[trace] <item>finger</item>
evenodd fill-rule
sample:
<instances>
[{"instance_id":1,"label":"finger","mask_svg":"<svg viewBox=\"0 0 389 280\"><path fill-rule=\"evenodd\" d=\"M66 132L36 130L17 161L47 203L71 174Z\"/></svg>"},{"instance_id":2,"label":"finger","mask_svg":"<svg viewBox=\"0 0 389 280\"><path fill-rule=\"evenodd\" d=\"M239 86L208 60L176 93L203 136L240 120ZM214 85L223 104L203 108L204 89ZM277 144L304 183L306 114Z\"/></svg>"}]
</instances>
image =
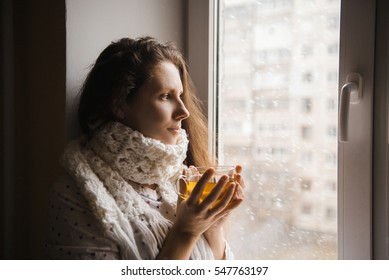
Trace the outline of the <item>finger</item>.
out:
<instances>
[{"instance_id":1,"label":"finger","mask_svg":"<svg viewBox=\"0 0 389 280\"><path fill-rule=\"evenodd\" d=\"M243 178L240 178L240 179L239 183L243 190L245 187L245 182Z\"/></svg>"},{"instance_id":2,"label":"finger","mask_svg":"<svg viewBox=\"0 0 389 280\"><path fill-rule=\"evenodd\" d=\"M195 166L191 165L190 165L188 169L188 171L189 171L193 174L194 173L198 173L197 168Z\"/></svg>"},{"instance_id":3,"label":"finger","mask_svg":"<svg viewBox=\"0 0 389 280\"><path fill-rule=\"evenodd\" d=\"M230 210L231 210L237 207L242 203L244 199L243 188L238 184L235 190L233 198L229 204L228 203L227 209Z\"/></svg>"},{"instance_id":4,"label":"finger","mask_svg":"<svg viewBox=\"0 0 389 280\"><path fill-rule=\"evenodd\" d=\"M199 180L193 190L190 196L187 201L188 204L197 204L206 184L212 177L214 173L214 169L212 168L208 168L210 169L207 169Z\"/></svg>"},{"instance_id":5,"label":"finger","mask_svg":"<svg viewBox=\"0 0 389 280\"><path fill-rule=\"evenodd\" d=\"M228 182L228 177L227 175L223 175L219 180L216 185L212 190L205 198L201 204L201 209L206 209L210 207L219 197L223 189L226 185Z\"/></svg>"},{"instance_id":6,"label":"finger","mask_svg":"<svg viewBox=\"0 0 389 280\"><path fill-rule=\"evenodd\" d=\"M240 165L237 165L235 168L237 174L238 172L238 174L242 172L243 167Z\"/></svg>"},{"instance_id":7,"label":"finger","mask_svg":"<svg viewBox=\"0 0 389 280\"><path fill-rule=\"evenodd\" d=\"M228 189L227 191L222 198L217 204L210 208L210 214L212 215L221 212L225 209L232 199L235 192L236 185L235 183L231 183L228 187Z\"/></svg>"},{"instance_id":8,"label":"finger","mask_svg":"<svg viewBox=\"0 0 389 280\"><path fill-rule=\"evenodd\" d=\"M242 188L245 188L245 184L243 178L241 174L236 174L234 179L235 179L236 182L240 184Z\"/></svg>"},{"instance_id":9,"label":"finger","mask_svg":"<svg viewBox=\"0 0 389 280\"><path fill-rule=\"evenodd\" d=\"M178 203L181 203L185 198L187 190L186 183L186 178L187 168L185 168L182 170L182 174L179 177L178 182L176 187L178 190Z\"/></svg>"},{"instance_id":10,"label":"finger","mask_svg":"<svg viewBox=\"0 0 389 280\"><path fill-rule=\"evenodd\" d=\"M244 187L240 185L239 185L236 191L237 197L238 198L242 198L243 200L244 196L244 192L243 189Z\"/></svg>"},{"instance_id":11,"label":"finger","mask_svg":"<svg viewBox=\"0 0 389 280\"><path fill-rule=\"evenodd\" d=\"M215 215L214 220L214 221L213 225L217 224L220 221L228 217L230 213L230 211L228 210L224 211L223 211Z\"/></svg>"},{"instance_id":12,"label":"finger","mask_svg":"<svg viewBox=\"0 0 389 280\"><path fill-rule=\"evenodd\" d=\"M243 201L242 199L241 201L237 201L232 204L233 203L229 203L227 207L222 211L216 214L214 218L214 224L218 223L218 222L223 220L223 219L227 218L229 214L230 214L232 210L238 207Z\"/></svg>"},{"instance_id":13,"label":"finger","mask_svg":"<svg viewBox=\"0 0 389 280\"><path fill-rule=\"evenodd\" d=\"M227 211L230 211L238 207L244 200L243 198L238 198L233 200L227 205L228 206L224 209Z\"/></svg>"},{"instance_id":14,"label":"finger","mask_svg":"<svg viewBox=\"0 0 389 280\"><path fill-rule=\"evenodd\" d=\"M184 199L186 195L187 189L186 181L181 177L180 179L179 177L178 188L179 188L178 203L181 203Z\"/></svg>"}]
</instances>

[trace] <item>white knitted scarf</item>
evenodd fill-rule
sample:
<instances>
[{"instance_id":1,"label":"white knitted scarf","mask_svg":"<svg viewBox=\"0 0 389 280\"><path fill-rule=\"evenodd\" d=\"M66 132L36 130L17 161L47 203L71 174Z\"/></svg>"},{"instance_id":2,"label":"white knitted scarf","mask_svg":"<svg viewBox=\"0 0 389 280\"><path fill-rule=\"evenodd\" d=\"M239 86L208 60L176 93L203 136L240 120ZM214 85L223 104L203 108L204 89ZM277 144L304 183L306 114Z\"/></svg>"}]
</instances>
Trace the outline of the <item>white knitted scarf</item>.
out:
<instances>
[{"instance_id":1,"label":"white knitted scarf","mask_svg":"<svg viewBox=\"0 0 389 280\"><path fill-rule=\"evenodd\" d=\"M146 137L126 126L116 122L110 122L100 128L89 142L83 137L68 144L61 159L62 164L69 174L74 179L91 206L94 214L101 223L103 229L107 235L119 244L121 259L142 259L139 250L147 250L146 255L156 258L163 244L172 222L165 218L156 210L150 207L134 189L130 184L157 184L162 197L162 203L166 203L171 209L176 210L177 195L174 188L178 178L184 167L183 162L186 156L188 141L185 130L181 130L179 140L176 145L168 145L154 139ZM201 236L191 254L191 259L213 259L213 255L205 238ZM134 234L135 229L139 231L143 237L144 247L138 249Z\"/></svg>"}]
</instances>

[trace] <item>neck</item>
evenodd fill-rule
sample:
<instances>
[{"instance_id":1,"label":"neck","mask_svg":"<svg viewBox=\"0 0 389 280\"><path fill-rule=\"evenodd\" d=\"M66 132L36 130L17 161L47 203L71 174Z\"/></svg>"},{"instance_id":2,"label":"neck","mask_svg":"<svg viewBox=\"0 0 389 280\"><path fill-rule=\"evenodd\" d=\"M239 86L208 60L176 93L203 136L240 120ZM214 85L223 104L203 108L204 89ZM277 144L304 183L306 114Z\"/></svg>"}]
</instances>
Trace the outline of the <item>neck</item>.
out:
<instances>
[{"instance_id":1,"label":"neck","mask_svg":"<svg viewBox=\"0 0 389 280\"><path fill-rule=\"evenodd\" d=\"M181 130L179 141L176 145L171 145L165 144L158 140L143 136L140 132L134 130L120 123L111 122L104 125L88 143L88 145L93 151L97 155L105 161L111 168L119 173L123 179L133 181L143 185L149 185L155 187L167 181L176 180L180 174L183 167L183 162L186 156L188 141L185 130Z\"/></svg>"},{"instance_id":2,"label":"neck","mask_svg":"<svg viewBox=\"0 0 389 280\"><path fill-rule=\"evenodd\" d=\"M149 189L155 190L156 189L158 185L156 184L143 184L142 186L146 188L151 188Z\"/></svg>"}]
</instances>

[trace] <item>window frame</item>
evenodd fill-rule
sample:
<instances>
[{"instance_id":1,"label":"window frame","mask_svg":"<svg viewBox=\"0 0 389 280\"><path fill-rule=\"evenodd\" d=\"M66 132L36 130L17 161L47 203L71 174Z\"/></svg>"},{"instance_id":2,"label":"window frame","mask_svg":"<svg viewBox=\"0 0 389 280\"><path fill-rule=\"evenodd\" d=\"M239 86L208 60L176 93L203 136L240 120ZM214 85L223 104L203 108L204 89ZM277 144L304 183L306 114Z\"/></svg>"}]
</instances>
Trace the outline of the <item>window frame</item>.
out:
<instances>
[{"instance_id":1,"label":"window frame","mask_svg":"<svg viewBox=\"0 0 389 280\"><path fill-rule=\"evenodd\" d=\"M361 74L363 81L362 97L359 103L350 106L349 117L349 141L345 142L338 141L338 258L343 259L372 259L372 224L373 152L372 148L373 134L373 106L374 69L375 23L375 0L362 1L342 0L341 5L340 34L339 69L339 90L347 81L347 74L355 72Z\"/></svg>"},{"instance_id":2,"label":"window frame","mask_svg":"<svg viewBox=\"0 0 389 280\"><path fill-rule=\"evenodd\" d=\"M389 2L385 0L377 0L376 6L377 16L376 22L377 26L376 31L376 36L375 87L374 92L375 96L374 105L374 140L373 145L374 161L373 178L374 182L373 197L373 259L389 259L389 173L389 98L389 18Z\"/></svg>"}]
</instances>

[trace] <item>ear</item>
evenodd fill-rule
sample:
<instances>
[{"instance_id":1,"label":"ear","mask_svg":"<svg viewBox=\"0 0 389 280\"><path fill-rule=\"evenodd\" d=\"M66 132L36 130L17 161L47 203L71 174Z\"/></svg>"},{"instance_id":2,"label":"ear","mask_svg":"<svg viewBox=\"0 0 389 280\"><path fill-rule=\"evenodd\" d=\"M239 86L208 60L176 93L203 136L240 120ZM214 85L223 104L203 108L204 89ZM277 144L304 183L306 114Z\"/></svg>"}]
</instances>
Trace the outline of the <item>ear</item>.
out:
<instances>
[{"instance_id":1,"label":"ear","mask_svg":"<svg viewBox=\"0 0 389 280\"><path fill-rule=\"evenodd\" d=\"M118 104L118 102L113 102L115 103L111 104L110 108L113 115L117 120L122 121L124 120L126 116L126 111L127 113L125 106L122 104Z\"/></svg>"}]
</instances>

